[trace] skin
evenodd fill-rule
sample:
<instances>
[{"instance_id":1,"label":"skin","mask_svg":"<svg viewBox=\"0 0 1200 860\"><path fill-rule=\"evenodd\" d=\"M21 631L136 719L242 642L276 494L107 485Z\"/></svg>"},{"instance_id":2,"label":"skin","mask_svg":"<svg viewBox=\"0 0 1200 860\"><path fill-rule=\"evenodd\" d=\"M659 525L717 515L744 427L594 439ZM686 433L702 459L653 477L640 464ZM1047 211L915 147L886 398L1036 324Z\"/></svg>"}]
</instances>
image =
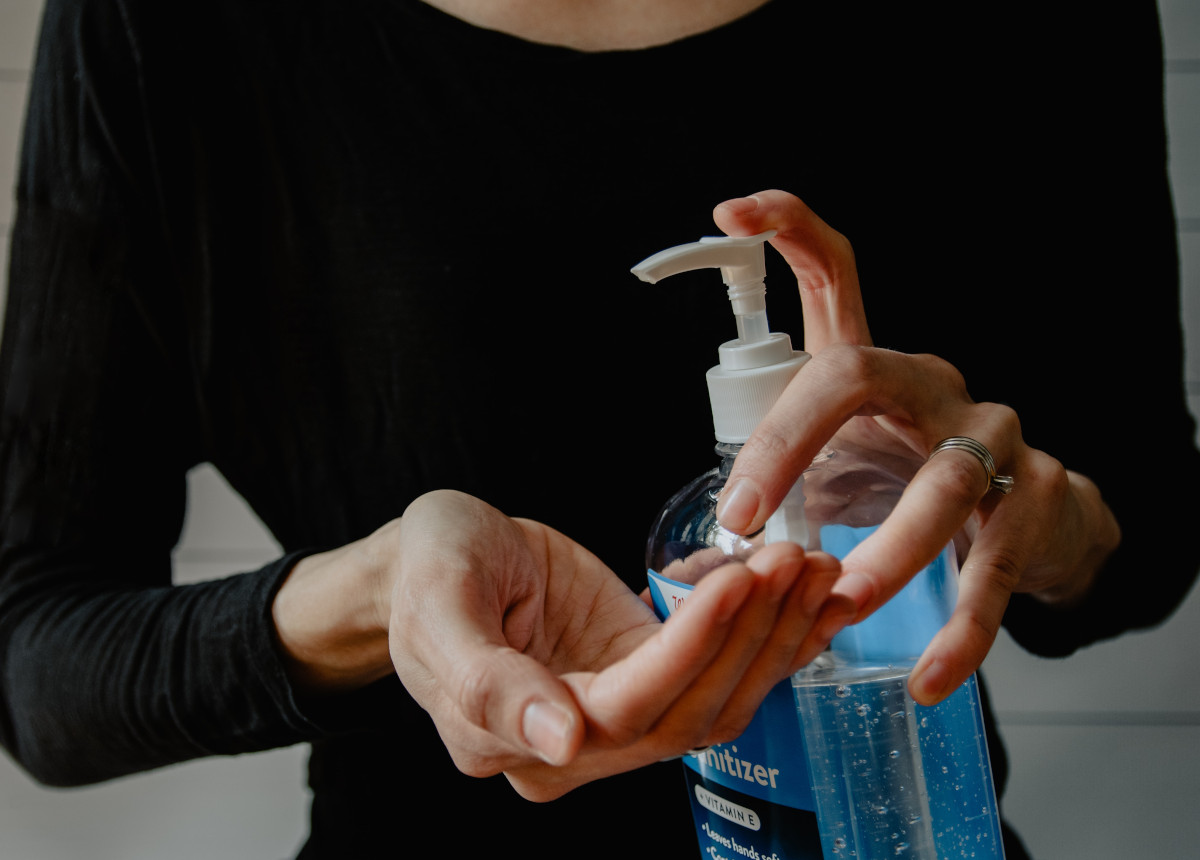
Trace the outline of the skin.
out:
<instances>
[{"instance_id":1,"label":"skin","mask_svg":"<svg viewBox=\"0 0 1200 860\"><path fill-rule=\"evenodd\" d=\"M771 686L814 658L854 614L850 601L830 594L840 568L832 557L784 543L762 549L744 563L726 564L707 574L690 597L686 608L660 624L648 604L583 547L540 523L507 517L480 500L454 491L438 491L418 498L400 518L352 545L301 560L279 591L273 609L280 642L296 685L311 695L337 693L396 672L413 698L429 712L457 766L468 775L483 776L504 772L518 792L532 800L550 800L585 782L682 754L690 748L733 739L741 733Z\"/></svg>"},{"instance_id":2,"label":"skin","mask_svg":"<svg viewBox=\"0 0 1200 860\"><path fill-rule=\"evenodd\" d=\"M932 705L953 691L984 660L1012 592L1027 591L1050 603L1068 605L1084 593L1120 538L1117 524L1091 482L1023 443L1017 417L1007 407L971 401L959 372L937 357L905 355L871 347L850 244L789 193L768 191L717 206L715 222L733 236L778 229L773 243L795 271L805 310L805 347L813 355L740 454L717 512L726 527L748 534L756 531L823 445L867 449L915 473L893 514L842 562L786 543L766 546L744 563L721 565L702 579L685 609L660 624L647 605L586 549L541 523L508 517L480 500L448 490L418 498L402 516L359 542L301 560L279 590L273 609L281 649L298 690L328 696L394 673L430 715L459 769L477 777L504 772L519 793L532 800L549 800L592 780L737 737L772 686L814 658L838 631L879 607L961 531L971 538L961 569L958 604L950 621L935 637L911 674L910 689L917 701ZM951 435L971 435L992 450L1000 473L1015 476L1015 490L1005 497L990 491L979 463L967 453L949 450L925 462L936 441Z\"/></svg>"},{"instance_id":3,"label":"skin","mask_svg":"<svg viewBox=\"0 0 1200 860\"><path fill-rule=\"evenodd\" d=\"M477 26L499 31L530 41L568 47L583 51L628 50L660 45L719 27L765 4L766 0L656 0L652 4L641 0L425 0L428 4Z\"/></svg>"},{"instance_id":4,"label":"skin","mask_svg":"<svg viewBox=\"0 0 1200 860\"><path fill-rule=\"evenodd\" d=\"M872 347L850 243L791 194L773 190L718 205L713 220L730 235L752 235L772 228L781 231L770 243L785 257L796 277L803 302L805 350L813 355L739 454L717 514L729 529L748 534L761 526L827 439L836 447L859 445L912 461L917 473L895 509L875 534L846 557L835 592L854 601L860 621L893 595L961 531L965 531L971 542L961 566L958 603L952 617L928 647L910 677L909 690L922 705L943 700L980 666L994 640L1012 592L1028 592L1051 604L1069 605L1087 592L1101 565L1121 541L1118 524L1091 481L1023 442L1017 415L1005 405L972 402L959 371L935 356L902 354ZM999 473L1015 477L1015 490L1007 497L990 490L982 466L966 451L946 451L925 463L929 451L942 439L955 435L971 436L991 450Z\"/></svg>"}]
</instances>

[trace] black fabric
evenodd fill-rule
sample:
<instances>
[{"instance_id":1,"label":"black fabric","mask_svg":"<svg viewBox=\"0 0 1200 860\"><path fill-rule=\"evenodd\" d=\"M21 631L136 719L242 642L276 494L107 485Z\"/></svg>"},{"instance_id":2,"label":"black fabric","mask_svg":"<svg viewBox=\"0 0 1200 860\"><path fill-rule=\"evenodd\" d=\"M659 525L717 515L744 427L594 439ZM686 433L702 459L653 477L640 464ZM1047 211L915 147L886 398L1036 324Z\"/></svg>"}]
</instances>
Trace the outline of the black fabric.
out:
<instances>
[{"instance_id":1,"label":"black fabric","mask_svg":"<svg viewBox=\"0 0 1200 860\"><path fill-rule=\"evenodd\" d=\"M1124 543L1086 603L1067 612L1015 597L1005 623L1024 647L1052 656L1167 617L1195 577L1195 498L1159 502L1199 477L1183 390L1174 225L1165 169L1161 49L1152 1L1062 18L1044 8L843 11L778 1L720 30L649 51L582 54L472 28L412 0L178 0L48 0L25 125L0 377L0 742L40 780L69 786L197 757L312 741L313 831L303 856L375 856L426 829L455 857L515 839L527 857L556 855L599 856L636 849L639 856L695 857L677 762L589 786L543 807L519 800L501 779L471 780L455 771L427 718L392 680L338 700L298 702L273 651L269 601L294 557L220 582L172 588L169 560L183 516L183 475L193 464L213 462L291 554L340 545L373 531L426 490L451 486L559 528L599 554L635 588L643 586L643 539L661 501L715 461L703 374L733 331L724 294L708 272L647 287L627 270L651 252L710 233L713 204L771 186L794 191L855 244L873 334L881 347L938 353L962 368L974 396L1016 406L1028 440L1098 481L1122 523ZM771 327L800 336L799 300L775 257L768 280Z\"/></svg>"}]
</instances>

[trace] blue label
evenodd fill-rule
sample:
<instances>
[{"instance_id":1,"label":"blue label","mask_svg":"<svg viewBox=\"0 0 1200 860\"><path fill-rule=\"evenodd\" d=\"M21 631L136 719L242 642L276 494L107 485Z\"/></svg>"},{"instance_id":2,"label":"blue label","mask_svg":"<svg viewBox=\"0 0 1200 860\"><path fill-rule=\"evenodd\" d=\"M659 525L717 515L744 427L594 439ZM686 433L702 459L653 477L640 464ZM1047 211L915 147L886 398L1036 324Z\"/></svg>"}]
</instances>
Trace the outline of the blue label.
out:
<instances>
[{"instance_id":1,"label":"blue label","mask_svg":"<svg viewBox=\"0 0 1200 860\"><path fill-rule=\"evenodd\" d=\"M745 731L733 742L715 745L704 751L682 757L702 856L711 860L742 858L765 860L818 860L822 857L805 749L790 679L773 687ZM664 618L683 608L692 587L649 571L650 593L657 613Z\"/></svg>"},{"instance_id":2,"label":"blue label","mask_svg":"<svg viewBox=\"0 0 1200 860\"><path fill-rule=\"evenodd\" d=\"M911 665L949 618L953 610L957 594L957 563L952 545L948 545L933 562L920 571L892 598L864 620L843 630L833 640L832 649L852 662L873 662ZM821 549L841 559L875 531L877 527L853 527L842 525L827 525L820 528Z\"/></svg>"}]
</instances>

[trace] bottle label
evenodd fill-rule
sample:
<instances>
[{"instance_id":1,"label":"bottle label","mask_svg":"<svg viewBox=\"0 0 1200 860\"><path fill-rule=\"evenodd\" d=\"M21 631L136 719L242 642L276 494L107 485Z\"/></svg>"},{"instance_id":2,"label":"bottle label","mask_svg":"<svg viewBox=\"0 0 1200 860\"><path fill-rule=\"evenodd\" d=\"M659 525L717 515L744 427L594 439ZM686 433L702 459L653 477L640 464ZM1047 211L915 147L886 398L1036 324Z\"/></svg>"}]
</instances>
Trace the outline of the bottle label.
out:
<instances>
[{"instance_id":1,"label":"bottle label","mask_svg":"<svg viewBox=\"0 0 1200 860\"><path fill-rule=\"evenodd\" d=\"M736 740L683 756L684 769L702 857L708 860L810 860L819 860L822 856L805 748L796 710L796 701L790 680L786 679L771 690L745 731ZM692 587L649 571L648 576L653 604L660 619L683 609Z\"/></svg>"}]
</instances>

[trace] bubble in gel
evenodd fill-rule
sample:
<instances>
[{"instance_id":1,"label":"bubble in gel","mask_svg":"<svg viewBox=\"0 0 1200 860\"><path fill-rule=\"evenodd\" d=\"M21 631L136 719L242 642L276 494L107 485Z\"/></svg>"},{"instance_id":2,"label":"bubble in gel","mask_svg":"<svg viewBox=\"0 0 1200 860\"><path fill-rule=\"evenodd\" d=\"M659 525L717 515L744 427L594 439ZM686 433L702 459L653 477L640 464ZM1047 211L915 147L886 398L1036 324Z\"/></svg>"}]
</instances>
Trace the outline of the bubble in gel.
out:
<instances>
[{"instance_id":1,"label":"bubble in gel","mask_svg":"<svg viewBox=\"0 0 1200 860\"><path fill-rule=\"evenodd\" d=\"M835 689L835 695L840 698L843 698L849 695L851 691L849 687L844 685L838 685Z\"/></svg>"}]
</instances>

